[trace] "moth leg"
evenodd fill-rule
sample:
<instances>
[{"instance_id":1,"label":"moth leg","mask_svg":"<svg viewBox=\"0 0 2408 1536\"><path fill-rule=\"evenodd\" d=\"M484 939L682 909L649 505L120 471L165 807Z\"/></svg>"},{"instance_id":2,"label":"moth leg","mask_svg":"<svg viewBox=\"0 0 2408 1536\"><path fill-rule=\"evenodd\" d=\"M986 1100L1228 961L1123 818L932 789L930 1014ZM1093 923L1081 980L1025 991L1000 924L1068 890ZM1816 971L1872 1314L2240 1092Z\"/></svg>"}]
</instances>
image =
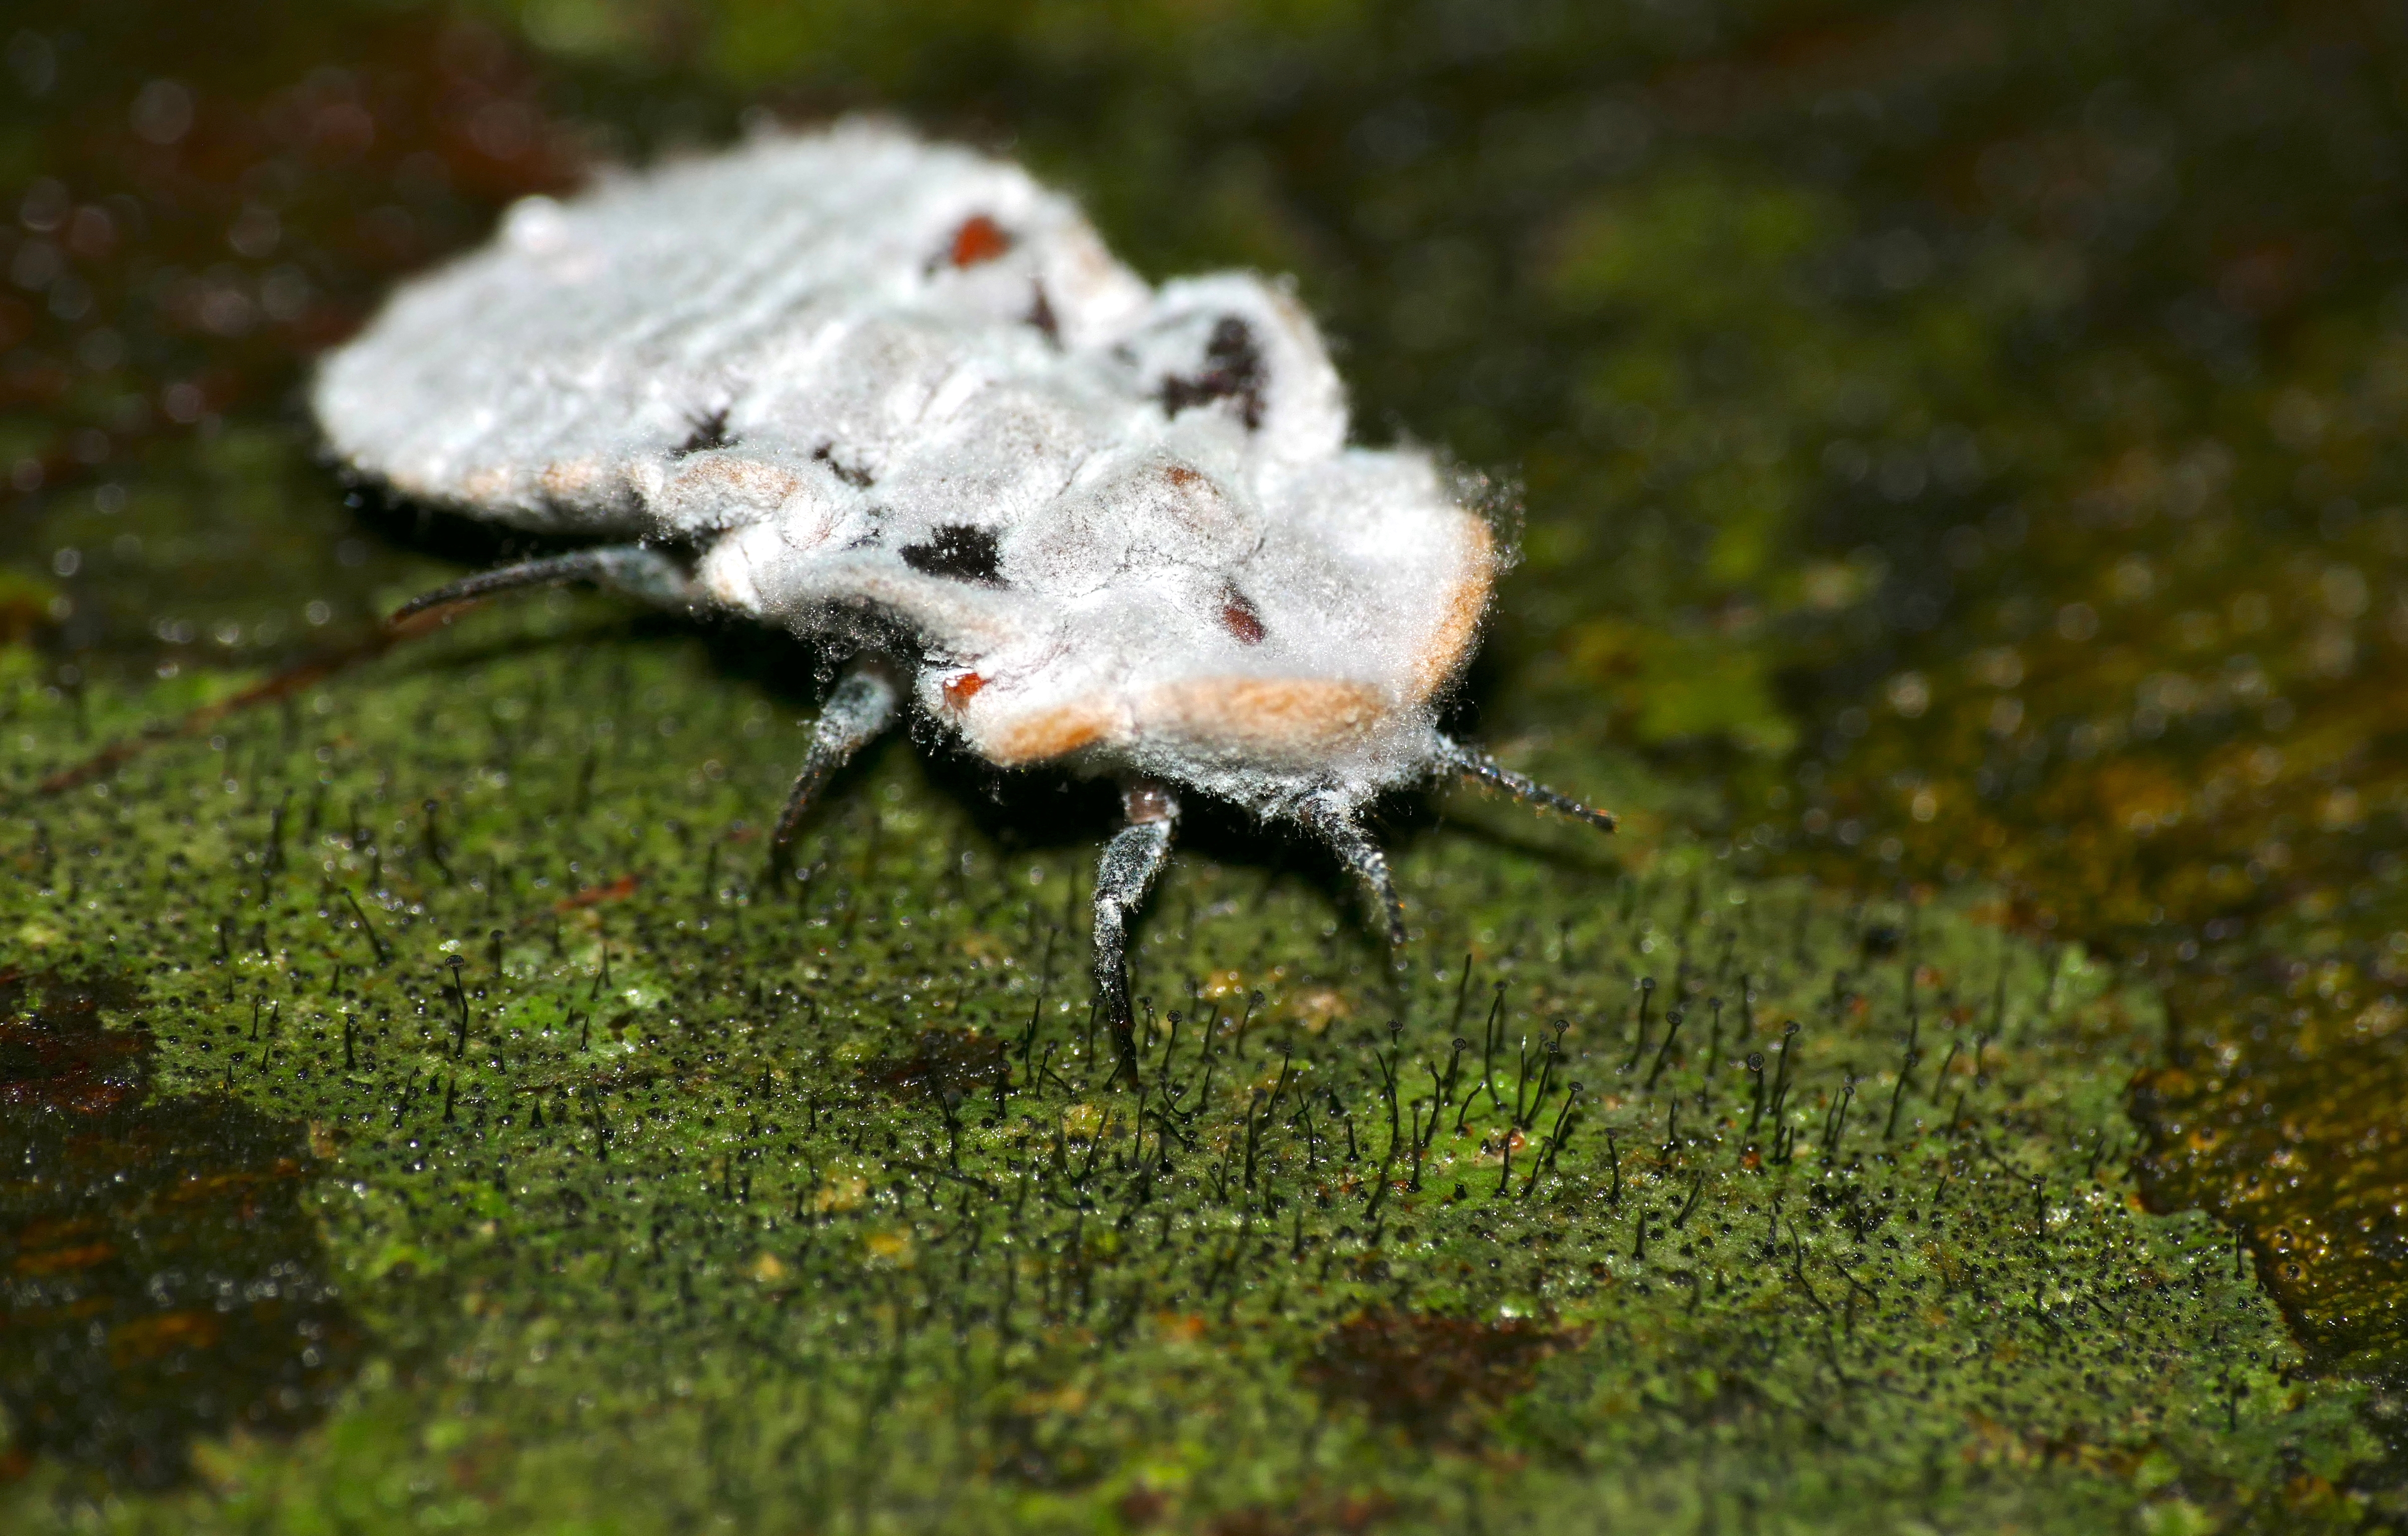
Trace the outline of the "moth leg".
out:
<instances>
[{"instance_id":1,"label":"moth leg","mask_svg":"<svg viewBox=\"0 0 2408 1536\"><path fill-rule=\"evenodd\" d=\"M857 659L834 689L817 719L802 767L789 792L775 827L772 846L787 844L819 789L862 747L893 724L901 693L888 668L874 660Z\"/></svg>"},{"instance_id":2,"label":"moth leg","mask_svg":"<svg viewBox=\"0 0 2408 1536\"><path fill-rule=\"evenodd\" d=\"M595 548L505 566L470 576L423 594L403 604L387 621L392 625L428 610L522 589L589 582L665 607L685 609L709 601L702 590L676 561L657 550L630 545Z\"/></svg>"},{"instance_id":3,"label":"moth leg","mask_svg":"<svg viewBox=\"0 0 2408 1536\"><path fill-rule=\"evenodd\" d=\"M1503 766L1481 750L1440 737L1440 761L1457 774L1501 790L1525 803L1545 807L1587 821L1606 832L1614 832L1618 820L1613 813L1595 809Z\"/></svg>"},{"instance_id":4,"label":"moth leg","mask_svg":"<svg viewBox=\"0 0 2408 1536\"><path fill-rule=\"evenodd\" d=\"M1383 915L1391 949L1402 948L1406 937L1402 908L1383 852L1360 828L1350 810L1333 794L1324 791L1306 797L1297 809L1301 820L1316 832L1363 882Z\"/></svg>"},{"instance_id":5,"label":"moth leg","mask_svg":"<svg viewBox=\"0 0 2408 1536\"><path fill-rule=\"evenodd\" d=\"M1138 1062L1125 960L1127 925L1168 858L1178 811L1177 802L1166 785L1141 780L1124 789L1124 808L1128 823L1108 843L1099 865L1095 892L1093 932L1095 986L1118 1051L1118 1069L1137 1082Z\"/></svg>"}]
</instances>

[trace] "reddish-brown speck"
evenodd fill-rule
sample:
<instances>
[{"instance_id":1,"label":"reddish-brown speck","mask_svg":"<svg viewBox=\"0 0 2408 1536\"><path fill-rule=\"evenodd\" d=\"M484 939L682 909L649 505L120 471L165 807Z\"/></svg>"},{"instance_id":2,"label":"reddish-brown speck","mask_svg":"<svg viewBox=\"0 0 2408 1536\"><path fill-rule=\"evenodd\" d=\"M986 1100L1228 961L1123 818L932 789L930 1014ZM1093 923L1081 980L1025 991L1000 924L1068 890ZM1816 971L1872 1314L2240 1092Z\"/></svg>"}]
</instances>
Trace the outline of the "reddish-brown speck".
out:
<instances>
[{"instance_id":1,"label":"reddish-brown speck","mask_svg":"<svg viewBox=\"0 0 2408 1536\"><path fill-rule=\"evenodd\" d=\"M1267 634L1258 611L1243 594L1232 590L1226 596L1220 613L1220 620L1226 630L1243 645L1254 646L1261 643Z\"/></svg>"},{"instance_id":2,"label":"reddish-brown speck","mask_svg":"<svg viewBox=\"0 0 2408 1536\"><path fill-rule=\"evenodd\" d=\"M1008 251L1013 243L1011 236L988 215L981 213L965 220L955 232L951 243L948 259L954 268L967 268L997 259Z\"/></svg>"},{"instance_id":3,"label":"reddish-brown speck","mask_svg":"<svg viewBox=\"0 0 2408 1536\"><path fill-rule=\"evenodd\" d=\"M943 682L941 691L948 706L956 710L963 708L985 685L985 678L974 672L969 672Z\"/></svg>"}]
</instances>

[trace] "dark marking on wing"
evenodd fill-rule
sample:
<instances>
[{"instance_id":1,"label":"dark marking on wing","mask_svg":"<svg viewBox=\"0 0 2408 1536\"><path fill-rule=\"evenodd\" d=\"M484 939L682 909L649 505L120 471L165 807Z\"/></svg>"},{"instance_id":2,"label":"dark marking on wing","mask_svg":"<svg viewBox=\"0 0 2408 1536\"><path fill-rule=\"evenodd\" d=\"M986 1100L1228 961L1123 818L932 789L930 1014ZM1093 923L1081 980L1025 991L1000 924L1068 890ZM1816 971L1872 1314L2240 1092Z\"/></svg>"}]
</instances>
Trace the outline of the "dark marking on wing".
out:
<instances>
[{"instance_id":1,"label":"dark marking on wing","mask_svg":"<svg viewBox=\"0 0 2408 1536\"><path fill-rule=\"evenodd\" d=\"M874 483L874 478L867 469L846 464L835 458L833 443L823 443L813 451L813 461L824 463L838 479L856 489L867 489Z\"/></svg>"},{"instance_id":2,"label":"dark marking on wing","mask_svg":"<svg viewBox=\"0 0 2408 1536\"><path fill-rule=\"evenodd\" d=\"M1259 611L1248 597L1233 586L1226 589L1218 617L1224 628L1243 646L1257 646L1265 639L1266 632Z\"/></svg>"},{"instance_id":3,"label":"dark marking on wing","mask_svg":"<svg viewBox=\"0 0 2408 1536\"><path fill-rule=\"evenodd\" d=\"M729 407L723 405L698 416L691 417L692 430L686 439L668 455L672 459L681 459L695 453L730 447L734 441L725 431Z\"/></svg>"},{"instance_id":4,"label":"dark marking on wing","mask_svg":"<svg viewBox=\"0 0 2408 1536\"><path fill-rule=\"evenodd\" d=\"M1033 284L1033 298L1031 307L1024 318L1025 322L1039 331L1058 349L1061 344L1059 321L1043 283Z\"/></svg>"},{"instance_id":5,"label":"dark marking on wing","mask_svg":"<svg viewBox=\"0 0 2408 1536\"><path fill-rule=\"evenodd\" d=\"M965 523L939 526L927 542L905 547L897 552L908 566L924 574L980 584L1002 585L997 572L999 552L996 536L993 531Z\"/></svg>"},{"instance_id":6,"label":"dark marking on wing","mask_svg":"<svg viewBox=\"0 0 2408 1536\"><path fill-rule=\"evenodd\" d=\"M1216 321L1206 345L1203 371L1192 376L1165 376L1159 390L1166 416L1173 416L1189 407L1229 399L1238 401L1241 419L1249 431L1260 428L1264 406L1263 391L1267 374L1262 352L1244 319L1226 315Z\"/></svg>"}]
</instances>

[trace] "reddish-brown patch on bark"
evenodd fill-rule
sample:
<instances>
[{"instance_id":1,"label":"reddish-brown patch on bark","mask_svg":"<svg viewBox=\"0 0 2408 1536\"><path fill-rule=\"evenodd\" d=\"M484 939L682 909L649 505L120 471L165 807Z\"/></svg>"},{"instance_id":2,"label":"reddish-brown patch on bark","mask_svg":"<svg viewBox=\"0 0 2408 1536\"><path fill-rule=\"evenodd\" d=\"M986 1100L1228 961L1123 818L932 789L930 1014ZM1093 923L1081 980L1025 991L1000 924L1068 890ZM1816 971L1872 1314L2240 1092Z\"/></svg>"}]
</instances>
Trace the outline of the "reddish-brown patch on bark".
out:
<instances>
[{"instance_id":1,"label":"reddish-brown patch on bark","mask_svg":"<svg viewBox=\"0 0 2408 1536\"><path fill-rule=\"evenodd\" d=\"M860 1073L865 1083L902 1097L931 1090L954 1096L993 1082L1010 1071L1005 1039L972 1030L932 1028L920 1031L911 1054L905 1057L882 1056L864 1064Z\"/></svg>"},{"instance_id":2,"label":"reddish-brown patch on bark","mask_svg":"<svg viewBox=\"0 0 2408 1536\"><path fill-rule=\"evenodd\" d=\"M603 885L586 888L562 899L555 903L554 910L561 913L627 899L632 896L640 884L640 877L633 874L627 874Z\"/></svg>"},{"instance_id":3,"label":"reddish-brown patch on bark","mask_svg":"<svg viewBox=\"0 0 2408 1536\"><path fill-rule=\"evenodd\" d=\"M1559 1350L1575 1346L1585 1337L1586 1330L1560 1330L1530 1318L1484 1319L1383 1309L1356 1315L1324 1336L1304 1370L1305 1379L1326 1399L1360 1402L1374 1420L1395 1426L1421 1444L1466 1444L1478 1439L1486 1414L1529 1388L1542 1361Z\"/></svg>"},{"instance_id":4,"label":"reddish-brown patch on bark","mask_svg":"<svg viewBox=\"0 0 2408 1536\"><path fill-rule=\"evenodd\" d=\"M331 1287L323 1244L300 1199L313 1165L305 1127L214 1094L154 1095L148 1088L153 1036L141 1023L139 988L109 974L0 968L0 1165L21 1170L0 1218L0 1401L15 1435L0 1481L25 1475L37 1457L86 1469L122 1487L163 1488L185 1476L190 1441L231 1430L289 1434L317 1422L364 1356L366 1339ZM274 1048L269 1018L224 1041L230 1060ZM133 1017L105 1021L104 1008ZM222 1296L247 1298L229 1311Z\"/></svg>"}]
</instances>

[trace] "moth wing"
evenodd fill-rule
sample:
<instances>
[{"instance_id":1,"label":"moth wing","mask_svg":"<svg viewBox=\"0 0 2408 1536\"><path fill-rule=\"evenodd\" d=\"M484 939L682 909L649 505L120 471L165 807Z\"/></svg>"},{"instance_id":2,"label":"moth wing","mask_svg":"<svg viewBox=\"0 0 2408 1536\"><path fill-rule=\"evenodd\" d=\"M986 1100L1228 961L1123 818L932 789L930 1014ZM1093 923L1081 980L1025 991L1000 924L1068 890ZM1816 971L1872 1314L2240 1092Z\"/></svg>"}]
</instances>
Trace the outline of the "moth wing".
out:
<instances>
[{"instance_id":1,"label":"moth wing","mask_svg":"<svg viewBox=\"0 0 2408 1536\"><path fill-rule=\"evenodd\" d=\"M630 532L742 523L773 511L808 477L859 476L909 433L912 392L1000 335L1008 348L1077 345L1119 329L1146 304L1147 288L1113 260L1073 205L1012 166L870 121L849 121L821 134L766 138L732 153L611 178L569 200L527 199L509 210L497 241L400 289L361 335L322 362L311 401L334 452L408 495L536 529ZM924 346L888 348L883 365L863 368L862 333L917 333ZM838 445L813 407L832 406L853 440Z\"/></svg>"}]
</instances>

